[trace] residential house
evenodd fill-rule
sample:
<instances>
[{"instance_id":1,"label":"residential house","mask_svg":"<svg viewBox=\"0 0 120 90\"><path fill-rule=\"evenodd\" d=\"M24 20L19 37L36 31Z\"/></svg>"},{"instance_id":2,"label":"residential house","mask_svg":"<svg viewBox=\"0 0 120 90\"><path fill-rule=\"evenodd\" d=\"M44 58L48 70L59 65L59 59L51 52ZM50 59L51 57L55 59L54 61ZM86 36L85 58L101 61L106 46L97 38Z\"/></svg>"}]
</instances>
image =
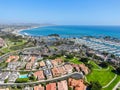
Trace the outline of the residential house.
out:
<instances>
[{"instance_id":1,"label":"residential house","mask_svg":"<svg viewBox=\"0 0 120 90\"><path fill-rule=\"evenodd\" d=\"M34 90L45 90L45 88L43 86L39 85L38 86L34 86Z\"/></svg>"},{"instance_id":2,"label":"residential house","mask_svg":"<svg viewBox=\"0 0 120 90\"><path fill-rule=\"evenodd\" d=\"M88 67L87 67L83 64L79 64L79 66L80 68L83 73L84 75L85 73L85 75L89 73L89 71Z\"/></svg>"},{"instance_id":3,"label":"residential house","mask_svg":"<svg viewBox=\"0 0 120 90\"><path fill-rule=\"evenodd\" d=\"M57 90L56 83L50 83L46 85L46 90Z\"/></svg>"},{"instance_id":4,"label":"residential house","mask_svg":"<svg viewBox=\"0 0 120 90\"><path fill-rule=\"evenodd\" d=\"M57 82L58 88L58 90L68 90L68 88L67 81L65 80L63 81Z\"/></svg>"},{"instance_id":5,"label":"residential house","mask_svg":"<svg viewBox=\"0 0 120 90\"><path fill-rule=\"evenodd\" d=\"M83 80L81 79L77 80L70 78L69 77L68 82L69 87L74 88L76 88L73 90L86 90L86 87Z\"/></svg>"},{"instance_id":6,"label":"residential house","mask_svg":"<svg viewBox=\"0 0 120 90\"><path fill-rule=\"evenodd\" d=\"M44 73L46 77L46 78L50 79L48 78L52 78L52 74L50 69L46 69L45 71L44 69Z\"/></svg>"},{"instance_id":7,"label":"residential house","mask_svg":"<svg viewBox=\"0 0 120 90\"><path fill-rule=\"evenodd\" d=\"M34 71L34 76L39 80L44 80L45 78L44 73L43 75L43 71L36 71L35 73Z\"/></svg>"},{"instance_id":8,"label":"residential house","mask_svg":"<svg viewBox=\"0 0 120 90\"><path fill-rule=\"evenodd\" d=\"M54 67L52 70L52 73L54 77L57 77L61 75L61 74L58 69L59 68Z\"/></svg>"},{"instance_id":9,"label":"residential house","mask_svg":"<svg viewBox=\"0 0 120 90\"><path fill-rule=\"evenodd\" d=\"M65 68L68 73L72 73L73 67L71 65L67 64L63 66L65 67Z\"/></svg>"}]
</instances>

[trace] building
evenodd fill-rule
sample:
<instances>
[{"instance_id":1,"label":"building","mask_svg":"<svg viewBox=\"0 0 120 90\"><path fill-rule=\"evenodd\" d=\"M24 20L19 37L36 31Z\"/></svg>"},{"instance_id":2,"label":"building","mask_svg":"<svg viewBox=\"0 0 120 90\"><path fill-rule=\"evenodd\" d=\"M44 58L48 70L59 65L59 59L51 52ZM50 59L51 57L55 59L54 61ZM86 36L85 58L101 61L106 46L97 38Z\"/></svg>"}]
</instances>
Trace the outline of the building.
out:
<instances>
[{"instance_id":1,"label":"building","mask_svg":"<svg viewBox=\"0 0 120 90\"><path fill-rule=\"evenodd\" d=\"M8 88L0 88L0 90L11 90Z\"/></svg>"},{"instance_id":2,"label":"building","mask_svg":"<svg viewBox=\"0 0 120 90\"><path fill-rule=\"evenodd\" d=\"M40 64L41 69L42 68L46 66L44 61L40 61L39 66Z\"/></svg>"},{"instance_id":3,"label":"building","mask_svg":"<svg viewBox=\"0 0 120 90\"><path fill-rule=\"evenodd\" d=\"M7 68L7 70L16 70L20 65L21 67L21 62L9 62Z\"/></svg>"},{"instance_id":4,"label":"building","mask_svg":"<svg viewBox=\"0 0 120 90\"><path fill-rule=\"evenodd\" d=\"M45 78L44 73L43 75L43 71L36 71L38 72L34 72L34 76L39 80L44 80Z\"/></svg>"},{"instance_id":5,"label":"building","mask_svg":"<svg viewBox=\"0 0 120 90\"><path fill-rule=\"evenodd\" d=\"M67 81L65 80L63 81L61 81L57 83L58 87L58 90L68 90L68 88Z\"/></svg>"},{"instance_id":6,"label":"building","mask_svg":"<svg viewBox=\"0 0 120 90\"><path fill-rule=\"evenodd\" d=\"M48 78L52 78L52 74L50 69L46 69L45 71L44 69L44 73L46 77L46 78L50 79Z\"/></svg>"},{"instance_id":7,"label":"building","mask_svg":"<svg viewBox=\"0 0 120 90\"><path fill-rule=\"evenodd\" d=\"M52 63L54 67L58 65L57 61L55 60L51 60L51 64Z\"/></svg>"},{"instance_id":8,"label":"building","mask_svg":"<svg viewBox=\"0 0 120 90\"><path fill-rule=\"evenodd\" d=\"M36 58L37 57L33 56L32 55L31 60L30 62L34 63L36 59Z\"/></svg>"},{"instance_id":9,"label":"building","mask_svg":"<svg viewBox=\"0 0 120 90\"><path fill-rule=\"evenodd\" d=\"M3 72L0 76L0 83L4 83L4 80L8 78L11 73L12 72Z\"/></svg>"},{"instance_id":10,"label":"building","mask_svg":"<svg viewBox=\"0 0 120 90\"><path fill-rule=\"evenodd\" d=\"M54 67L52 70L53 77L57 77L61 75L61 74L58 69L59 68Z\"/></svg>"},{"instance_id":11,"label":"building","mask_svg":"<svg viewBox=\"0 0 120 90\"><path fill-rule=\"evenodd\" d=\"M33 90L33 88L31 87L27 86L22 90Z\"/></svg>"},{"instance_id":12,"label":"building","mask_svg":"<svg viewBox=\"0 0 120 90\"><path fill-rule=\"evenodd\" d=\"M81 79L77 80L70 78L69 77L68 83L69 87L74 88L76 88L73 90L86 90L86 87L83 80Z\"/></svg>"},{"instance_id":13,"label":"building","mask_svg":"<svg viewBox=\"0 0 120 90\"><path fill-rule=\"evenodd\" d=\"M28 70L32 69L32 67L33 63L30 62L26 64L26 70Z\"/></svg>"},{"instance_id":14,"label":"building","mask_svg":"<svg viewBox=\"0 0 120 90\"><path fill-rule=\"evenodd\" d=\"M7 60L5 61L8 63L12 61L16 62L19 58L19 56L9 56Z\"/></svg>"},{"instance_id":15,"label":"building","mask_svg":"<svg viewBox=\"0 0 120 90\"><path fill-rule=\"evenodd\" d=\"M73 67L71 65L67 64L63 66L65 67L65 68L68 73L72 73Z\"/></svg>"},{"instance_id":16,"label":"building","mask_svg":"<svg viewBox=\"0 0 120 90\"><path fill-rule=\"evenodd\" d=\"M13 72L9 75L8 82L10 83L14 83L19 76L20 75L19 72Z\"/></svg>"},{"instance_id":17,"label":"building","mask_svg":"<svg viewBox=\"0 0 120 90\"><path fill-rule=\"evenodd\" d=\"M54 60L57 61L58 64L62 64L63 62L64 61L60 58L58 58Z\"/></svg>"},{"instance_id":18,"label":"building","mask_svg":"<svg viewBox=\"0 0 120 90\"><path fill-rule=\"evenodd\" d=\"M80 72L80 68L78 64L73 64L72 67L78 72Z\"/></svg>"},{"instance_id":19,"label":"building","mask_svg":"<svg viewBox=\"0 0 120 90\"><path fill-rule=\"evenodd\" d=\"M89 73L89 71L88 67L87 67L83 64L79 64L79 66L80 68L83 73L84 75L85 73L85 75Z\"/></svg>"},{"instance_id":20,"label":"building","mask_svg":"<svg viewBox=\"0 0 120 90\"><path fill-rule=\"evenodd\" d=\"M63 67L65 66L60 66L62 67L58 67L58 69L61 74L61 75L65 75L67 72L65 68Z\"/></svg>"},{"instance_id":21,"label":"building","mask_svg":"<svg viewBox=\"0 0 120 90\"><path fill-rule=\"evenodd\" d=\"M46 85L46 90L57 90L56 83L50 83Z\"/></svg>"},{"instance_id":22,"label":"building","mask_svg":"<svg viewBox=\"0 0 120 90\"><path fill-rule=\"evenodd\" d=\"M45 90L43 86L39 85L38 86L34 86L34 90Z\"/></svg>"},{"instance_id":23,"label":"building","mask_svg":"<svg viewBox=\"0 0 120 90\"><path fill-rule=\"evenodd\" d=\"M48 68L52 68L53 67L52 63L48 60L46 60L46 64Z\"/></svg>"}]
</instances>

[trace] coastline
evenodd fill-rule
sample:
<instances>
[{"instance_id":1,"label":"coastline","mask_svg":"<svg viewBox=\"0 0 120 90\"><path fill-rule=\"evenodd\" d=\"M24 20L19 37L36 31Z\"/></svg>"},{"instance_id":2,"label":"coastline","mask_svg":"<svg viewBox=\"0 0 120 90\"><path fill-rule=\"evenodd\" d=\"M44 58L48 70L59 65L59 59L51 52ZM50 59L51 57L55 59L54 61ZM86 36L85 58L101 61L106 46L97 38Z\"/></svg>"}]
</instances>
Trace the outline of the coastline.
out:
<instances>
[{"instance_id":1,"label":"coastline","mask_svg":"<svg viewBox=\"0 0 120 90\"><path fill-rule=\"evenodd\" d=\"M39 27L34 27L23 29L14 30L12 33L12 34L19 35L23 35L25 34L20 34L21 31L33 29L41 27L42 26L37 26Z\"/></svg>"},{"instance_id":2,"label":"coastline","mask_svg":"<svg viewBox=\"0 0 120 90\"><path fill-rule=\"evenodd\" d=\"M39 26L35 26L30 28L22 29L15 30L11 33L16 35L20 35L24 36L25 34L22 34L20 32L25 30L29 30L38 28L50 26L57 26L55 25L46 25L42 26L43 25ZM27 34L26 32L26 36ZM30 36L29 34L28 36Z\"/></svg>"}]
</instances>

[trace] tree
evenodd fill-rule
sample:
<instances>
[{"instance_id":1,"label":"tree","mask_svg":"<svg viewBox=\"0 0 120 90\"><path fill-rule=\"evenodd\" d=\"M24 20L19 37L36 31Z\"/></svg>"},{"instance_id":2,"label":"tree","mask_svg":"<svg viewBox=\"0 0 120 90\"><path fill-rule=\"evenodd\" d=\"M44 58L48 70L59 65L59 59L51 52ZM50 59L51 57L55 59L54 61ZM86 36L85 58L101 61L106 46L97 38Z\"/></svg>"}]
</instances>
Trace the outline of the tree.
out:
<instances>
[{"instance_id":1,"label":"tree","mask_svg":"<svg viewBox=\"0 0 120 90\"><path fill-rule=\"evenodd\" d=\"M36 81L36 77L33 75L32 75L28 78L31 79L29 80Z\"/></svg>"},{"instance_id":2,"label":"tree","mask_svg":"<svg viewBox=\"0 0 120 90\"><path fill-rule=\"evenodd\" d=\"M108 67L108 63L106 62L101 62L99 65L104 68L107 68Z\"/></svg>"},{"instance_id":3,"label":"tree","mask_svg":"<svg viewBox=\"0 0 120 90\"><path fill-rule=\"evenodd\" d=\"M90 90L101 90L102 88L101 84L97 81L93 82L91 82L89 88L90 86Z\"/></svg>"},{"instance_id":4,"label":"tree","mask_svg":"<svg viewBox=\"0 0 120 90\"><path fill-rule=\"evenodd\" d=\"M92 70L93 66L92 64L87 64L89 63L85 64L90 70Z\"/></svg>"},{"instance_id":5,"label":"tree","mask_svg":"<svg viewBox=\"0 0 120 90\"><path fill-rule=\"evenodd\" d=\"M84 63L88 63L89 59L87 58L81 58L80 61Z\"/></svg>"},{"instance_id":6,"label":"tree","mask_svg":"<svg viewBox=\"0 0 120 90\"><path fill-rule=\"evenodd\" d=\"M119 67L117 68L116 69L117 73L120 74L120 67Z\"/></svg>"},{"instance_id":7,"label":"tree","mask_svg":"<svg viewBox=\"0 0 120 90\"><path fill-rule=\"evenodd\" d=\"M30 80L27 78L19 78L14 82L17 83L21 83L28 82Z\"/></svg>"},{"instance_id":8,"label":"tree","mask_svg":"<svg viewBox=\"0 0 120 90\"><path fill-rule=\"evenodd\" d=\"M8 82L8 78L4 80L4 83L7 83Z\"/></svg>"},{"instance_id":9,"label":"tree","mask_svg":"<svg viewBox=\"0 0 120 90\"><path fill-rule=\"evenodd\" d=\"M71 54L67 55L66 56L67 59L72 59L74 56Z\"/></svg>"}]
</instances>

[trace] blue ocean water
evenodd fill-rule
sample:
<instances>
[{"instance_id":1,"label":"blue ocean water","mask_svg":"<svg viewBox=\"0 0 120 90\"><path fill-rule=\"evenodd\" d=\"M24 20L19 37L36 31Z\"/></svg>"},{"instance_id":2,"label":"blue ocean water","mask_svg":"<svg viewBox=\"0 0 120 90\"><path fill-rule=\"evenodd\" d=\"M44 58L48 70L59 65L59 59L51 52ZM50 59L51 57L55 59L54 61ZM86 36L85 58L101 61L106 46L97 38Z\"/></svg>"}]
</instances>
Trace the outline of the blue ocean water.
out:
<instances>
[{"instance_id":1,"label":"blue ocean water","mask_svg":"<svg viewBox=\"0 0 120 90\"><path fill-rule=\"evenodd\" d=\"M62 36L70 36L68 37L73 36L78 36L76 37L83 36L110 36L118 38L120 38L120 26L44 26L46 27L41 27L28 30L24 30L19 33L22 34L27 34L31 36L46 36L52 34L58 34Z\"/></svg>"}]
</instances>

